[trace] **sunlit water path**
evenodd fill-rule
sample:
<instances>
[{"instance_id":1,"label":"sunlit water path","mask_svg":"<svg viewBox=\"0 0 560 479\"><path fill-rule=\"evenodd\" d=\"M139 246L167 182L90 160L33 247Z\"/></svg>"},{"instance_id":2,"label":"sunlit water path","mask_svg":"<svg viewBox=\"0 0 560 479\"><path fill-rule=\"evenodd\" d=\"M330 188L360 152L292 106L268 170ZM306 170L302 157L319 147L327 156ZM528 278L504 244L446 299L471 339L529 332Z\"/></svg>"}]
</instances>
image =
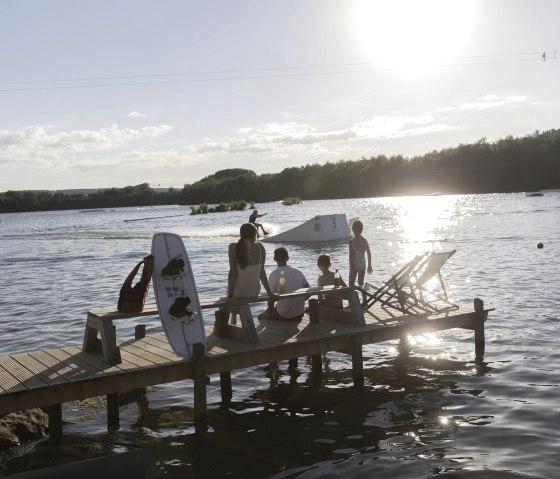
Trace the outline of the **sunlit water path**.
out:
<instances>
[{"instance_id":1,"label":"sunlit water path","mask_svg":"<svg viewBox=\"0 0 560 479\"><path fill-rule=\"evenodd\" d=\"M480 296L488 307L496 307L487 320L485 366L475 366L472 334L457 330L414 338L414 351L407 359L398 355L395 342L364 347L366 386L362 392L352 388L351 364L347 357L333 352L324 358L325 379L319 390L310 387L308 366L302 358L296 371L288 371L288 364L247 369L233 374L234 398L230 409L219 408L219 383L215 377L208 388L211 428L205 448L195 448L192 424L192 386L189 381L153 387L144 399L129 402L121 408L121 430L107 434L104 408L65 405L65 434L97 435L111 451L144 448L151 458L150 477L184 477L194 463L203 464L208 477L306 478L325 477L435 477L462 470L462 477L485 477L481 471L493 470L495 477L558 477L560 353L559 314L560 192L547 192L542 198L515 194L381 198L308 202L288 207L275 203L257 205L272 233L282 231L321 213L343 213L363 220L374 258L374 272L367 280L380 283L416 254L429 250L458 250L443 270L449 294L456 302L469 303ZM149 252L153 233L169 231L183 235L202 299L224 295L227 275L227 244L236 240L239 226L248 219L248 211L191 216L184 207L173 206L80 213L76 211L0 215L0 354L82 343L86 309L116 304L121 283L137 261ZM315 258L324 251L332 255L334 265L347 277L347 244L326 245L289 245L290 263L301 268L313 286L318 275ZM117 325L119 336L133 335L134 322ZM273 270L272 253L277 244L267 244L267 272ZM161 330L155 321L148 326L148 334Z\"/></svg>"}]
</instances>

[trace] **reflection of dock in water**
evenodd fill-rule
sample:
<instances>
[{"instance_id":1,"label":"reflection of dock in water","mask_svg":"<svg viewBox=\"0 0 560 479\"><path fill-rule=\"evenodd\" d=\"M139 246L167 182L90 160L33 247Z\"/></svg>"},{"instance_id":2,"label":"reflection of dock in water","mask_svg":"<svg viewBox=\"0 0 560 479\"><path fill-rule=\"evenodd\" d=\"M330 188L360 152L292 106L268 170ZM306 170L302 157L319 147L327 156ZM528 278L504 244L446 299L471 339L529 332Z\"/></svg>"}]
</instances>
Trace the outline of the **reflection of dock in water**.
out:
<instances>
[{"instance_id":1,"label":"reflection of dock in water","mask_svg":"<svg viewBox=\"0 0 560 479\"><path fill-rule=\"evenodd\" d=\"M239 325L228 324L223 309L225 301L202 302L204 310L216 310L216 325L206 327L206 354L202 345L196 345L193 360L176 356L163 333L145 336L145 325L136 325L136 337L117 341L114 320L135 318L160 320L155 305L148 305L142 313L122 313L106 308L89 312L83 347L75 345L52 349L0 356L0 415L40 407L48 410L50 439L61 441L62 435L62 403L106 395L108 427L119 427L119 394L155 385L187 379L194 379L194 414L197 427L206 427L206 387L209 375L219 374L222 401L227 402L232 398L231 371L286 360L297 363L297 358L310 357L311 374L320 382L322 370L321 355L333 351L345 353L351 357L354 386L361 386L364 382L362 345L400 339L404 350L409 336L456 328L474 331L476 361L481 361L484 353L484 324L489 311L479 299L473 307L461 306L457 310L437 315L403 315L375 305L363 314L363 320L354 321L349 311L324 311L312 306L301 322L257 320L252 332L246 330L246 321Z\"/></svg>"}]
</instances>

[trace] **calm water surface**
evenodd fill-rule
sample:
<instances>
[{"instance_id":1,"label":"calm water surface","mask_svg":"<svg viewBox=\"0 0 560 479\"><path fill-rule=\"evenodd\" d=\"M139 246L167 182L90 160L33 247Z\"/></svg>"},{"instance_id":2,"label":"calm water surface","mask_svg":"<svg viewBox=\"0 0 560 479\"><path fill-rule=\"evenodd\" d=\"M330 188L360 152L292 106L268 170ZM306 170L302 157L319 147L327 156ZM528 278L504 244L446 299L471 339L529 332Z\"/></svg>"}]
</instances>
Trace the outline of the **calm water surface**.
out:
<instances>
[{"instance_id":1,"label":"calm water surface","mask_svg":"<svg viewBox=\"0 0 560 479\"><path fill-rule=\"evenodd\" d=\"M212 377L208 390L210 431L203 443L194 440L192 417L192 383L187 381L152 387L145 396L122 402L120 431L108 433L104 406L70 404L64 405L65 433L95 437L109 452L143 448L150 457L149 477L186 477L189 473L207 477L258 478L400 477L405 478L440 477L559 478L560 412L559 256L560 252L560 192L547 192L542 198L515 194L386 198L309 202L288 207L275 203L258 205L267 229L277 233L320 214L345 213L348 218L360 217L373 252L374 272L367 280L381 283L416 254L429 250L458 250L443 270L449 294L457 302L471 304L474 297L483 298L487 307L495 307L486 324L486 353L484 365L475 365L473 333L455 330L413 338L414 349L409 357L400 357L395 341L364 347L366 385L362 391L352 388L351 361L337 352L324 356L324 377L321 385L312 384L306 359L300 359L297 369L289 370L287 362L242 370L232 374L234 394L231 406L221 408L218 377ZM0 215L0 354L82 343L87 308L116 305L119 288L130 270L150 250L152 234L161 231L176 232L184 238L202 299L224 294L227 274L227 244L236 240L239 226L248 219L248 212L224 213L190 216L185 208L174 206L81 213L77 211ZM313 286L317 279L316 256L326 251L332 255L334 265L347 277L347 245L289 245L292 264L301 268ZM134 322L118 324L119 337L133 335ZM267 244L267 272L273 270L272 253L277 244ZM155 320L146 327L149 334L162 331Z\"/></svg>"}]
</instances>

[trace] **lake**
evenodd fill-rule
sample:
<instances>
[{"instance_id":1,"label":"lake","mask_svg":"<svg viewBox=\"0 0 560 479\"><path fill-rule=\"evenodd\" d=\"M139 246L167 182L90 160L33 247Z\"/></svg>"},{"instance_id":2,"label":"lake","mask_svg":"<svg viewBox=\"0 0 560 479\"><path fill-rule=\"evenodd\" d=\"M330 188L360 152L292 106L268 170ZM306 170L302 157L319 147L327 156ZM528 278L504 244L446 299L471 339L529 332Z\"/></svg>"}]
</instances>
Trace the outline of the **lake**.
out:
<instances>
[{"instance_id":1,"label":"lake","mask_svg":"<svg viewBox=\"0 0 560 479\"><path fill-rule=\"evenodd\" d=\"M202 469L205 477L262 478L396 477L409 479L440 477L558 478L560 431L560 339L559 316L560 192L548 191L541 198L517 194L438 196L312 201L288 207L276 202L256 205L266 216L260 219L273 235L321 214L345 213L348 218L361 218L372 251L374 272L365 279L379 284L420 252L458 250L442 269L449 295L455 302L470 304L476 296L484 300L486 307L495 308L486 321L486 352L483 364L475 364L473 333L459 329L412 338L413 350L407 358L399 355L396 341L364 347L365 388L354 390L350 357L333 352L323 357L323 381L319 388L310 381L310 365L301 357L297 369L289 369L287 362L232 372L233 400L227 408L220 405L219 379L212 376L208 391L210 429L203 442L194 439L192 381L184 381L150 388L146 395L122 401L120 431L107 432L105 406L95 402L64 404L64 434L92 437L113 453L142 448L150 458L149 477L183 477ZM163 230L180 234L186 243L201 299L225 295L228 269L227 246L238 238L239 226L248 219L249 211L192 215L187 207L166 206L82 212L76 211L2 214L0 226L0 353L5 354L82 343L87 309L116 305L121 284L135 264L150 251L152 234ZM346 281L348 274L347 243L316 245L288 245L291 265L300 267L313 287L319 274L315 261L320 253L328 253ZM118 337L133 336L134 321L118 324ZM273 271L272 253L277 244L267 242L266 272ZM147 335L162 331L156 319L147 322ZM151 291L147 302L155 302Z\"/></svg>"}]
</instances>

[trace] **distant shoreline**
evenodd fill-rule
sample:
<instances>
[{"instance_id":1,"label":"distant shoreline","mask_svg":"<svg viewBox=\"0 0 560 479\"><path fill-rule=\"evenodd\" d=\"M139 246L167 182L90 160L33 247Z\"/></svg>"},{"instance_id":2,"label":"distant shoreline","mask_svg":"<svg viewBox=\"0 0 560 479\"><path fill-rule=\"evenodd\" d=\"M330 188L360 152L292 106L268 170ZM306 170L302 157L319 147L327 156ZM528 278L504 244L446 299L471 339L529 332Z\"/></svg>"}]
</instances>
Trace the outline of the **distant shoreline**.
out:
<instances>
[{"instance_id":1,"label":"distant shoreline","mask_svg":"<svg viewBox=\"0 0 560 479\"><path fill-rule=\"evenodd\" d=\"M258 174L251 170L239 168L221 170L181 189L152 188L149 183L121 188L52 191L10 191L0 194L0 213L18 212L97 209L135 206L220 204L235 201L244 201L248 203L266 203L288 197L298 197L304 200L318 200L410 196L445 194L522 193L560 188L560 128L516 138L510 136L490 143L483 139L471 144L462 144L456 147L428 153L419 157L407 158L400 155L388 157L382 154L375 157L285 168L279 173Z\"/></svg>"}]
</instances>

